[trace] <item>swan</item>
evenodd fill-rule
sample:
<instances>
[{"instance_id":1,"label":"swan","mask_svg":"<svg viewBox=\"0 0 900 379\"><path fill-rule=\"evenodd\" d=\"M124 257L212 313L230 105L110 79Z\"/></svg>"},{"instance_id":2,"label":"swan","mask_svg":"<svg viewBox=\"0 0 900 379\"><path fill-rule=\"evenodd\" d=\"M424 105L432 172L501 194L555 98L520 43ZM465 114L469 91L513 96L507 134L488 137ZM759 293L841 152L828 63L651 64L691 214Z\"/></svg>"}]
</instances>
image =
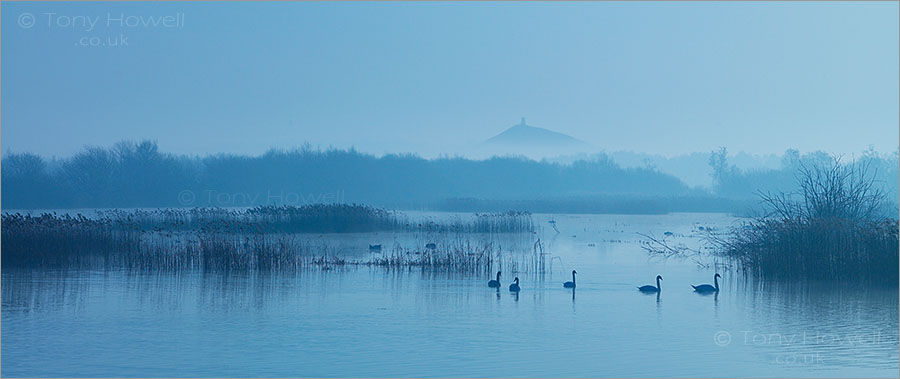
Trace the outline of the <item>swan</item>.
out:
<instances>
[{"instance_id":1,"label":"swan","mask_svg":"<svg viewBox=\"0 0 900 379\"><path fill-rule=\"evenodd\" d=\"M716 285L703 284L695 286L693 284L692 286L696 292L704 293L719 292L719 287L717 279L721 276L717 272L714 277L714 284Z\"/></svg>"},{"instance_id":2,"label":"swan","mask_svg":"<svg viewBox=\"0 0 900 379\"><path fill-rule=\"evenodd\" d=\"M574 270L573 269L572 274L573 280L569 282L566 282L563 284L564 288L574 288L576 287L575 278L576 271Z\"/></svg>"},{"instance_id":3,"label":"swan","mask_svg":"<svg viewBox=\"0 0 900 379\"><path fill-rule=\"evenodd\" d=\"M649 293L656 293L661 292L660 280L664 279L659 275L657 275L656 280L656 286L649 285L645 285L637 288L640 292Z\"/></svg>"},{"instance_id":4,"label":"swan","mask_svg":"<svg viewBox=\"0 0 900 379\"><path fill-rule=\"evenodd\" d=\"M514 292L519 292L520 290L519 282L519 278L515 276L514 283L510 284L509 289L509 291Z\"/></svg>"},{"instance_id":5,"label":"swan","mask_svg":"<svg viewBox=\"0 0 900 379\"><path fill-rule=\"evenodd\" d=\"M499 270L496 275L496 280L490 280L488 283L488 287L494 288L498 288L500 287L500 283L499 281L501 274L501 273Z\"/></svg>"}]
</instances>

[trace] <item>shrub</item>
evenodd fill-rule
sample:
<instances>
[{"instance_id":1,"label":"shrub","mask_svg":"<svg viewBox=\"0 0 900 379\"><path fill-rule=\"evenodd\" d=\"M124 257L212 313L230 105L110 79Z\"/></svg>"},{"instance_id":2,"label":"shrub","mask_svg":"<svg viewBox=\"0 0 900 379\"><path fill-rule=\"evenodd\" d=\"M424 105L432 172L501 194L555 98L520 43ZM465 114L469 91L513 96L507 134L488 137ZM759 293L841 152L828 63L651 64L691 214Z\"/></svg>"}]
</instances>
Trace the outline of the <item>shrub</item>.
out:
<instances>
[{"instance_id":1,"label":"shrub","mask_svg":"<svg viewBox=\"0 0 900 379\"><path fill-rule=\"evenodd\" d=\"M865 161L845 164L835 157L830 162L811 165L801 163L797 177L798 191L789 193L760 193L765 211L763 215L732 231L727 237L713 239L720 254L735 260L741 268L764 277L779 278L794 277L809 280L845 280L864 283L881 282L896 284L898 279L898 256L900 252L898 237L899 220L884 215L888 205L884 194L874 179L875 175Z\"/></svg>"}]
</instances>

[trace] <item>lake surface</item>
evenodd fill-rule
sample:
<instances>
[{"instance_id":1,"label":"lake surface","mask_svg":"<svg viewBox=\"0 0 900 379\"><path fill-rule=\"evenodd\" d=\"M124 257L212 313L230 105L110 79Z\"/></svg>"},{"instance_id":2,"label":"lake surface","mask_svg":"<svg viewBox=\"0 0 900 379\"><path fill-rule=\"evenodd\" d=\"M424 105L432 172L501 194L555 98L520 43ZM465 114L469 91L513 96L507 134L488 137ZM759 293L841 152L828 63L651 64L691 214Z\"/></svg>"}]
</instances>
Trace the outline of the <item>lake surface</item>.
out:
<instances>
[{"instance_id":1,"label":"lake surface","mask_svg":"<svg viewBox=\"0 0 900 379\"><path fill-rule=\"evenodd\" d=\"M259 377L564 377L755 376L830 377L853 376L898 377L898 288L861 289L848 283L838 285L755 282L723 267L720 294L704 296L693 293L690 284L711 283L716 262L653 258L641 249L639 233L673 233L673 240L696 246L698 226L725 228L741 220L715 214L643 215L534 215L539 233L507 241L509 254L526 254L539 237L552 258L552 271L542 274L504 270L500 291L485 286L491 276L358 266L313 269L292 273L2 270L2 376L132 377ZM367 243L403 244L428 237L381 233L372 235L320 236L342 244L340 251L350 255L368 254ZM634 287L653 283L657 273L664 277L660 296L640 294ZM505 287L516 274L521 278L522 293L512 295ZM577 290L563 289L572 269L578 269Z\"/></svg>"}]
</instances>

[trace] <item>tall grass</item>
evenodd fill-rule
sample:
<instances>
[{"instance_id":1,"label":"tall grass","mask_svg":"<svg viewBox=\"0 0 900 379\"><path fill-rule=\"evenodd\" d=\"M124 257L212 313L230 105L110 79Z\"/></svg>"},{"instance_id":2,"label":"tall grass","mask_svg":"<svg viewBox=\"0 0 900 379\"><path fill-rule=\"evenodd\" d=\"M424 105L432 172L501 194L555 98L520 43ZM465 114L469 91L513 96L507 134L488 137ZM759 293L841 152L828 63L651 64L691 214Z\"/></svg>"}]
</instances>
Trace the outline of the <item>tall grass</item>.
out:
<instances>
[{"instance_id":1,"label":"tall grass","mask_svg":"<svg viewBox=\"0 0 900 379\"><path fill-rule=\"evenodd\" d=\"M387 231L406 231L484 233L508 233L531 232L535 229L530 213L513 211L477 214L474 220L414 220L399 212L357 204L317 204L301 206L260 206L243 210L218 208L205 208L141 210L128 211L120 210L98 211L98 218L110 221L112 226L126 229L164 231L209 231L239 233L352 233Z\"/></svg>"},{"instance_id":2,"label":"tall grass","mask_svg":"<svg viewBox=\"0 0 900 379\"><path fill-rule=\"evenodd\" d=\"M802 165L797 176L799 190L795 193L761 193L765 211L764 215L722 237L711 238L720 254L732 259L747 271L768 278L798 278L806 280L820 280L897 283L900 227L896 218L885 215L886 199L868 166L861 164L843 164L835 157L829 164Z\"/></svg>"},{"instance_id":3,"label":"tall grass","mask_svg":"<svg viewBox=\"0 0 900 379\"><path fill-rule=\"evenodd\" d=\"M90 219L80 215L74 217L67 215L44 214L37 216L14 214L3 214L2 219L2 265L51 266L65 266L88 260L104 260L117 255L137 253L142 245L139 231L117 230L111 227L111 221L105 218L97 219Z\"/></svg>"},{"instance_id":4,"label":"tall grass","mask_svg":"<svg viewBox=\"0 0 900 379\"><path fill-rule=\"evenodd\" d=\"M316 204L300 206L260 206L243 210L219 208L184 208L127 211L121 210L111 210L98 212L100 218L110 219L118 227L142 230L189 231L209 231L239 233L331 233L368 232L400 229L405 225L403 216L395 212L369 206L354 204Z\"/></svg>"},{"instance_id":5,"label":"tall grass","mask_svg":"<svg viewBox=\"0 0 900 379\"><path fill-rule=\"evenodd\" d=\"M382 256L374 257L366 263L372 265L394 267L410 266L426 268L435 271L471 272L476 273L489 272L492 266L492 261L497 249L492 243L479 244L469 240L446 244L441 249L432 249L416 250L397 248Z\"/></svg>"},{"instance_id":6,"label":"tall grass","mask_svg":"<svg viewBox=\"0 0 900 379\"><path fill-rule=\"evenodd\" d=\"M137 253L121 255L113 263L119 267L149 269L261 270L269 270L276 271L297 269L309 264L311 260L310 244L295 235L285 234L272 235L258 234L238 234L214 232L193 233L169 235L157 233L146 236Z\"/></svg>"},{"instance_id":7,"label":"tall grass","mask_svg":"<svg viewBox=\"0 0 900 379\"><path fill-rule=\"evenodd\" d=\"M514 211L508 211L506 212L480 213L475 213L474 220L465 220L458 218L451 220L432 221L432 220L420 221L404 225L404 229L410 231L435 232L480 233L529 233L534 231L535 227L530 212Z\"/></svg>"},{"instance_id":8,"label":"tall grass","mask_svg":"<svg viewBox=\"0 0 900 379\"><path fill-rule=\"evenodd\" d=\"M48 266L85 267L157 268L290 270L310 266L358 265L423 267L451 271L488 271L499 251L491 241L481 245L465 237L471 233L488 233L531 232L534 227L529 213L515 212L477 215L472 221L411 222L394 212L365 206L329 205L298 207L259 207L246 210L206 209L202 208L99 212L97 217L44 214L38 216L15 214L2 214L2 266L44 267ZM316 242L311 233L371 232L374 231L426 232L438 248L405 247L395 246L383 255L357 259L347 259L327 245Z\"/></svg>"},{"instance_id":9,"label":"tall grass","mask_svg":"<svg viewBox=\"0 0 900 379\"><path fill-rule=\"evenodd\" d=\"M812 280L824 280L866 282L890 282L896 284L898 277L898 220L855 220L839 218L812 218L808 219L761 219L750 223L744 228L732 232L728 239L719 244L722 254L737 261L741 267L764 277L777 279L796 278Z\"/></svg>"}]
</instances>

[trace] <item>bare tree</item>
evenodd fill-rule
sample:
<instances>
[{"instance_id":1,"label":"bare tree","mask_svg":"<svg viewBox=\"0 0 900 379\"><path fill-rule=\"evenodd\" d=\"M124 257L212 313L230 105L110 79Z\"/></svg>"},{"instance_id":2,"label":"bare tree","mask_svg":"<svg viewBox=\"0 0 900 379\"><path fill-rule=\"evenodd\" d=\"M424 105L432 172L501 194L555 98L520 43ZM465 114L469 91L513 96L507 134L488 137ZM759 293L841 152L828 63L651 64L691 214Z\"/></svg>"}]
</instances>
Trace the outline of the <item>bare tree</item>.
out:
<instances>
[{"instance_id":1,"label":"bare tree","mask_svg":"<svg viewBox=\"0 0 900 379\"><path fill-rule=\"evenodd\" d=\"M790 220L842 219L847 220L873 220L879 217L879 213L885 205L886 197L884 190L877 180L877 169L872 168L871 160L862 160L848 164L842 163L841 158L836 156L827 164L812 164L800 162L797 177L797 190L793 192L758 192L766 209L766 217Z\"/></svg>"}]
</instances>

